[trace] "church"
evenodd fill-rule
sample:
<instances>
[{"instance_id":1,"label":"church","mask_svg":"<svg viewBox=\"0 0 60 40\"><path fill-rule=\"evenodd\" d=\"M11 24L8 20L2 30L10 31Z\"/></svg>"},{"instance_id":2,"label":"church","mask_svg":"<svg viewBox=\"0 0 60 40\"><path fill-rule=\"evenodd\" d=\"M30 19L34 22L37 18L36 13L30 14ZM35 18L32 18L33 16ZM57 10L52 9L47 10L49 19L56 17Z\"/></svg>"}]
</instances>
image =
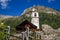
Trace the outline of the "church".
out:
<instances>
[{"instance_id":1,"label":"church","mask_svg":"<svg viewBox=\"0 0 60 40\"><path fill-rule=\"evenodd\" d=\"M23 22L16 26L16 31L25 31L28 26L30 30L31 29L40 29L39 26L39 14L35 8L32 8L31 17L32 18L30 23L28 20L24 20Z\"/></svg>"}]
</instances>

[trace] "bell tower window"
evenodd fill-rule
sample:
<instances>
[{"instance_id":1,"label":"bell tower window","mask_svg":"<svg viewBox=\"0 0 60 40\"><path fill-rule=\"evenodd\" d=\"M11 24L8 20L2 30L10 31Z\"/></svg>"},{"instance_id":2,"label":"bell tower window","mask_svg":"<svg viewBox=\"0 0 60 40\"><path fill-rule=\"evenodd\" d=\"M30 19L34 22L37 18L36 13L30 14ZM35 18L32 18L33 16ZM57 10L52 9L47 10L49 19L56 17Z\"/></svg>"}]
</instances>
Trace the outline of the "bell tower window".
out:
<instances>
[{"instance_id":1,"label":"bell tower window","mask_svg":"<svg viewBox=\"0 0 60 40\"><path fill-rule=\"evenodd\" d=\"M36 18L36 13L34 15Z\"/></svg>"}]
</instances>

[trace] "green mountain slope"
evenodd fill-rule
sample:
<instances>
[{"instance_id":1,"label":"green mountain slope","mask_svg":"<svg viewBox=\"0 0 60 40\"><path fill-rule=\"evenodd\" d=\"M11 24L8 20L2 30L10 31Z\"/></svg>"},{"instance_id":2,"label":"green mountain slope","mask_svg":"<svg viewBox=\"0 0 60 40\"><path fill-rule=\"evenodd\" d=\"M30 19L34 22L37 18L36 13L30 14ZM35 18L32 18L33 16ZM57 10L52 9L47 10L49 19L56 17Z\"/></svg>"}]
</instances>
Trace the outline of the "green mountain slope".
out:
<instances>
[{"instance_id":1,"label":"green mountain slope","mask_svg":"<svg viewBox=\"0 0 60 40\"><path fill-rule=\"evenodd\" d=\"M58 10L57 10L50 8L42 6L35 6L28 8L25 10L24 11L22 14L23 19L27 19L27 20L31 21L31 15L32 11L31 13L32 8L35 8L39 14L40 26L40 28L42 24L47 24L51 26L52 28L56 29L60 27L60 11Z\"/></svg>"},{"instance_id":2,"label":"green mountain slope","mask_svg":"<svg viewBox=\"0 0 60 40\"><path fill-rule=\"evenodd\" d=\"M36 8L38 13L39 13L39 18L40 22L39 20L40 26L40 28L42 24L47 24L51 26L52 28L56 29L60 27L60 11L55 10L47 7L41 6L35 6L28 8L25 10L24 11L21 15L22 16L17 17L13 18L15 17L11 18L9 18L1 21L6 25L9 26L11 26L12 31L13 29L16 30L14 28L19 24L26 19L29 21L31 21L31 12L32 14L31 10L32 8Z\"/></svg>"}]
</instances>

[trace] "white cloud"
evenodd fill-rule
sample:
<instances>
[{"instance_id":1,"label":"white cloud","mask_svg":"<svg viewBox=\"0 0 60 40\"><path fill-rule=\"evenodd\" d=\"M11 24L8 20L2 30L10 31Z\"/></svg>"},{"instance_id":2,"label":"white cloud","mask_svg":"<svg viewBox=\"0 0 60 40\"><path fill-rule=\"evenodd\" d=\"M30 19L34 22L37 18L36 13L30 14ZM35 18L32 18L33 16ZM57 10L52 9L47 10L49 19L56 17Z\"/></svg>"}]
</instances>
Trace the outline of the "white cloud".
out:
<instances>
[{"instance_id":1,"label":"white cloud","mask_svg":"<svg viewBox=\"0 0 60 40\"><path fill-rule=\"evenodd\" d=\"M56 0L48 0L48 3L54 2Z\"/></svg>"},{"instance_id":2,"label":"white cloud","mask_svg":"<svg viewBox=\"0 0 60 40\"><path fill-rule=\"evenodd\" d=\"M11 1L9 0L0 0L0 4L2 9L6 9L8 5L8 1Z\"/></svg>"}]
</instances>

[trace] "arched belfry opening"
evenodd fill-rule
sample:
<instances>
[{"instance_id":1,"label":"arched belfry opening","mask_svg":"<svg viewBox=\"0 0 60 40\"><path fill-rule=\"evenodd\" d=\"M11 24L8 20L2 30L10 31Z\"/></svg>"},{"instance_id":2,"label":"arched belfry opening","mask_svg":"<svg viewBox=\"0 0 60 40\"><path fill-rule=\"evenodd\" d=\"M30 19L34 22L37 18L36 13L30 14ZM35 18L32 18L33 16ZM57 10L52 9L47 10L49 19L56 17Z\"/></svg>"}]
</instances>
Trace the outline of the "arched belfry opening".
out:
<instances>
[{"instance_id":1,"label":"arched belfry opening","mask_svg":"<svg viewBox=\"0 0 60 40\"><path fill-rule=\"evenodd\" d=\"M36 13L34 15L36 18Z\"/></svg>"}]
</instances>

